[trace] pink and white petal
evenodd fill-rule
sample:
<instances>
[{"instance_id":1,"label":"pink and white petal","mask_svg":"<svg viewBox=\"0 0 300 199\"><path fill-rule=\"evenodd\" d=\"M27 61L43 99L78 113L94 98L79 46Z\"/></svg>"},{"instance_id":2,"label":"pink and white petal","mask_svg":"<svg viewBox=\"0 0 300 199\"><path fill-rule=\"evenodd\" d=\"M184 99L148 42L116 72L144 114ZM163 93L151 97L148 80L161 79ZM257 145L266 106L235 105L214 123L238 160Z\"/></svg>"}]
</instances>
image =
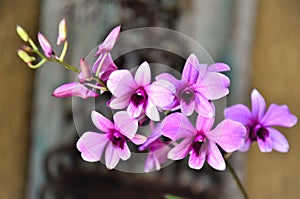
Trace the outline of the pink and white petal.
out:
<instances>
[{"instance_id":1,"label":"pink and white petal","mask_svg":"<svg viewBox=\"0 0 300 199\"><path fill-rule=\"evenodd\" d=\"M192 100L188 103L186 103L184 99L181 99L181 110L182 114L186 115L187 116L191 116L194 111L195 107L195 102L196 101Z\"/></svg>"},{"instance_id":2,"label":"pink and white petal","mask_svg":"<svg viewBox=\"0 0 300 199\"><path fill-rule=\"evenodd\" d=\"M210 131L214 123L215 119L214 117L210 118L204 117L200 115L198 115L196 122L196 128L199 132L203 132L205 133Z\"/></svg>"},{"instance_id":3,"label":"pink and white petal","mask_svg":"<svg viewBox=\"0 0 300 199\"><path fill-rule=\"evenodd\" d=\"M135 145L140 145L146 142L147 139L148 138L144 136L139 134L135 134L133 138L129 140L131 140Z\"/></svg>"},{"instance_id":4,"label":"pink and white petal","mask_svg":"<svg viewBox=\"0 0 300 199\"><path fill-rule=\"evenodd\" d=\"M270 128L270 127L266 129L269 131L270 135L273 145L273 149L278 151L281 152L288 152L289 148L289 144L287 140L283 134L282 134L277 130L273 128Z\"/></svg>"},{"instance_id":5,"label":"pink and white petal","mask_svg":"<svg viewBox=\"0 0 300 199\"><path fill-rule=\"evenodd\" d=\"M273 145L272 141L271 136L267 136L265 137L263 138L265 139L260 139L258 136L257 141L258 145L261 152L271 152L273 147Z\"/></svg>"},{"instance_id":6,"label":"pink and white petal","mask_svg":"<svg viewBox=\"0 0 300 199\"><path fill-rule=\"evenodd\" d=\"M271 104L263 118L262 117L261 123L266 126L276 126L289 127L293 127L297 122L297 117L290 112L289 108L285 105L281 105Z\"/></svg>"},{"instance_id":7,"label":"pink and white petal","mask_svg":"<svg viewBox=\"0 0 300 199\"><path fill-rule=\"evenodd\" d=\"M198 78L199 72L199 62L197 58L194 54L191 54L186 61L186 62L183 69L182 76L182 80L189 83L191 85L195 84Z\"/></svg>"},{"instance_id":8,"label":"pink and white petal","mask_svg":"<svg viewBox=\"0 0 300 199\"><path fill-rule=\"evenodd\" d=\"M136 119L137 118L141 115L144 110L143 109L143 104L139 104L137 107L134 103L130 102L128 107L127 110L128 114L130 115L132 119Z\"/></svg>"},{"instance_id":9,"label":"pink and white petal","mask_svg":"<svg viewBox=\"0 0 300 199\"><path fill-rule=\"evenodd\" d=\"M174 85L175 88L178 89L179 89L185 85L186 84L182 81L175 78L175 77L168 73L164 73L157 75L155 79L158 80L164 80L169 82Z\"/></svg>"},{"instance_id":10,"label":"pink and white petal","mask_svg":"<svg viewBox=\"0 0 300 199\"><path fill-rule=\"evenodd\" d=\"M97 93L93 91L88 89L87 87L82 84L81 84L78 82L72 82L61 85L53 91L52 96L59 98L63 98L75 96L77 97L81 97L82 99L86 99L90 97L98 97L98 95Z\"/></svg>"},{"instance_id":11,"label":"pink and white petal","mask_svg":"<svg viewBox=\"0 0 300 199\"><path fill-rule=\"evenodd\" d=\"M158 170L160 169L160 165L159 162L154 154L155 153L150 152L149 153L146 160L144 170L147 174L148 173L154 170L154 169Z\"/></svg>"},{"instance_id":12,"label":"pink and white petal","mask_svg":"<svg viewBox=\"0 0 300 199\"><path fill-rule=\"evenodd\" d=\"M119 157L123 160L124 160L124 161L129 159L131 155L130 149L129 148L127 144L125 142L123 148L124 149L122 149L118 147L117 149L119 153Z\"/></svg>"},{"instance_id":13,"label":"pink and white petal","mask_svg":"<svg viewBox=\"0 0 300 199\"><path fill-rule=\"evenodd\" d=\"M149 64L147 62L143 62L138 68L135 74L135 80L138 86L144 86L150 84L151 80L151 73Z\"/></svg>"},{"instance_id":14,"label":"pink and white petal","mask_svg":"<svg viewBox=\"0 0 300 199\"><path fill-rule=\"evenodd\" d=\"M244 105L240 104L238 104L227 108L224 110L224 114L226 119L229 119L240 122L241 123L244 125L246 125L251 124L251 123L253 119L252 113L250 112L249 108Z\"/></svg>"},{"instance_id":15,"label":"pink and white petal","mask_svg":"<svg viewBox=\"0 0 300 199\"><path fill-rule=\"evenodd\" d=\"M191 149L191 145L193 141L193 138L188 137L188 138L183 139L180 143L170 150L167 156L169 159L173 160L177 160L185 158L187 156Z\"/></svg>"},{"instance_id":16,"label":"pink and white petal","mask_svg":"<svg viewBox=\"0 0 300 199\"><path fill-rule=\"evenodd\" d=\"M78 76L79 79L81 83L82 83L87 80L88 81L90 81L92 78L93 77L92 70L89 64L82 58L80 60L80 66L81 70L79 75Z\"/></svg>"},{"instance_id":17,"label":"pink and white petal","mask_svg":"<svg viewBox=\"0 0 300 199\"><path fill-rule=\"evenodd\" d=\"M242 147L244 146L247 132L246 128L240 123L232 120L226 119L219 123L216 127L216 128L211 131L209 131L206 135L208 139L213 141L217 143L223 150L229 153L238 150Z\"/></svg>"},{"instance_id":18,"label":"pink and white petal","mask_svg":"<svg viewBox=\"0 0 300 199\"><path fill-rule=\"evenodd\" d=\"M137 85L130 72L130 71L124 69L122 70L118 70L111 73L107 81L107 87L108 89L114 96L119 97L126 95L132 94L135 91L137 87Z\"/></svg>"},{"instance_id":19,"label":"pink and white petal","mask_svg":"<svg viewBox=\"0 0 300 199\"><path fill-rule=\"evenodd\" d=\"M205 162L206 156L206 150L201 150L199 155L197 155L193 150L192 153L190 155L188 164L190 168L199 170L200 169L202 168Z\"/></svg>"},{"instance_id":20,"label":"pink and white petal","mask_svg":"<svg viewBox=\"0 0 300 199\"><path fill-rule=\"evenodd\" d=\"M53 50L51 45L48 40L43 34L39 32L38 35L38 39L39 43L41 46L43 50L46 57L50 58L53 54Z\"/></svg>"},{"instance_id":21,"label":"pink and white petal","mask_svg":"<svg viewBox=\"0 0 300 199\"><path fill-rule=\"evenodd\" d=\"M128 106L129 104L130 99L131 95L124 95L122 96L113 98L108 102L108 106L113 109L122 109Z\"/></svg>"},{"instance_id":22,"label":"pink and white petal","mask_svg":"<svg viewBox=\"0 0 300 199\"><path fill-rule=\"evenodd\" d=\"M159 107L164 107L169 105L174 101L176 90L173 84L165 80L158 80L154 82L149 86L145 87L145 89L147 93L148 96L155 105Z\"/></svg>"},{"instance_id":23,"label":"pink and white petal","mask_svg":"<svg viewBox=\"0 0 300 199\"><path fill-rule=\"evenodd\" d=\"M230 71L230 68L227 64L223 63L215 63L213 64L212 64L208 67L207 72L221 72Z\"/></svg>"},{"instance_id":24,"label":"pink and white petal","mask_svg":"<svg viewBox=\"0 0 300 199\"><path fill-rule=\"evenodd\" d=\"M193 86L195 90L199 93L200 93L206 98L210 100L214 100L219 99L225 96L229 93L229 89L228 88L230 84L230 79L226 76L220 73L214 72L210 72L205 76L203 80L198 82Z\"/></svg>"},{"instance_id":25,"label":"pink and white petal","mask_svg":"<svg viewBox=\"0 0 300 199\"><path fill-rule=\"evenodd\" d=\"M93 122L96 127L100 130L107 133L112 129L114 129L114 124L108 119L101 114L95 111L92 111L91 116Z\"/></svg>"},{"instance_id":26,"label":"pink and white petal","mask_svg":"<svg viewBox=\"0 0 300 199\"><path fill-rule=\"evenodd\" d=\"M79 139L76 144L77 148L81 153L82 159L89 162L93 162L100 161L103 151L108 141L108 140L105 134L101 134L93 132L85 132Z\"/></svg>"},{"instance_id":27,"label":"pink and white petal","mask_svg":"<svg viewBox=\"0 0 300 199\"><path fill-rule=\"evenodd\" d=\"M105 153L105 160L106 166L108 169L112 169L115 168L118 163L120 159L119 153L117 148L114 146L112 142L108 142Z\"/></svg>"},{"instance_id":28,"label":"pink and white petal","mask_svg":"<svg viewBox=\"0 0 300 199\"><path fill-rule=\"evenodd\" d=\"M254 88L251 94L252 111L253 116L258 120L261 120L264 115L266 108L266 104L264 99L262 95L255 89Z\"/></svg>"},{"instance_id":29,"label":"pink and white petal","mask_svg":"<svg viewBox=\"0 0 300 199\"><path fill-rule=\"evenodd\" d=\"M192 125L187 117L180 113L173 113L169 115L161 122L161 134L175 141L182 138L194 137L196 135L197 129Z\"/></svg>"},{"instance_id":30,"label":"pink and white petal","mask_svg":"<svg viewBox=\"0 0 300 199\"><path fill-rule=\"evenodd\" d=\"M100 70L99 77L102 80L106 82L107 81L109 77L112 72L117 70L118 69L113 60L110 53L109 52L105 58Z\"/></svg>"},{"instance_id":31,"label":"pink and white petal","mask_svg":"<svg viewBox=\"0 0 300 199\"><path fill-rule=\"evenodd\" d=\"M127 111L120 111L116 113L115 113L113 117L115 126L120 132L122 134L127 137L127 138L132 139L136 133L138 127L138 123L137 120L132 119L128 114Z\"/></svg>"},{"instance_id":32,"label":"pink and white petal","mask_svg":"<svg viewBox=\"0 0 300 199\"><path fill-rule=\"evenodd\" d=\"M114 46L117 39L118 38L121 27L122 26L118 26L116 27L112 30L111 31L107 36L102 44L98 46L98 50L95 55L96 56L100 55L101 54L106 52L111 51L111 50Z\"/></svg>"},{"instance_id":33,"label":"pink and white petal","mask_svg":"<svg viewBox=\"0 0 300 199\"><path fill-rule=\"evenodd\" d=\"M204 117L208 117L210 118L215 117L215 108L213 103L209 101L199 93L195 93L195 111L200 115Z\"/></svg>"},{"instance_id":34,"label":"pink and white petal","mask_svg":"<svg viewBox=\"0 0 300 199\"><path fill-rule=\"evenodd\" d=\"M239 150L239 151L244 152L248 151L250 148L252 142L250 138L248 137L246 137L244 146L242 146Z\"/></svg>"},{"instance_id":35,"label":"pink and white petal","mask_svg":"<svg viewBox=\"0 0 300 199\"><path fill-rule=\"evenodd\" d=\"M207 152L207 161L210 166L217 170L218 170L222 171L226 169L226 165L223 157L220 151L217 146L214 142L210 142L208 143Z\"/></svg>"},{"instance_id":36,"label":"pink and white petal","mask_svg":"<svg viewBox=\"0 0 300 199\"><path fill-rule=\"evenodd\" d=\"M146 114L151 120L156 121L160 121L160 118L159 113L156 106L155 105L150 98L149 100L148 98L147 103L146 109L145 112L146 110Z\"/></svg>"}]
</instances>

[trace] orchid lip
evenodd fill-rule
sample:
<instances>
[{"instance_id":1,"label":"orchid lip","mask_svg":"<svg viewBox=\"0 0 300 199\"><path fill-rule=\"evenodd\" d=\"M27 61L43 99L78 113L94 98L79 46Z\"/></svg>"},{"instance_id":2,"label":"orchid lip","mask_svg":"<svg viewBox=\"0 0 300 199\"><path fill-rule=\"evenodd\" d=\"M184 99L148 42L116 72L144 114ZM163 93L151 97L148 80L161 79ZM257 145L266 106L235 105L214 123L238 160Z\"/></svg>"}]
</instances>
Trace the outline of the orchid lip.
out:
<instances>
[{"instance_id":1,"label":"orchid lip","mask_svg":"<svg viewBox=\"0 0 300 199\"><path fill-rule=\"evenodd\" d=\"M144 89L142 88L138 88L140 89L137 89L135 93L131 96L130 100L136 107L140 105L140 104L144 104L147 99L147 95Z\"/></svg>"},{"instance_id":2,"label":"orchid lip","mask_svg":"<svg viewBox=\"0 0 300 199\"><path fill-rule=\"evenodd\" d=\"M260 139L264 141L267 139L265 138L269 136L269 131L263 126L259 124L257 124L253 126L250 130L250 135L249 135L251 140L253 141L257 141L257 139Z\"/></svg>"},{"instance_id":3,"label":"orchid lip","mask_svg":"<svg viewBox=\"0 0 300 199\"><path fill-rule=\"evenodd\" d=\"M112 132L108 134L108 138L113 144L119 148L123 149L124 147L124 145L126 141L126 137L121 134L120 132L113 130Z\"/></svg>"},{"instance_id":4,"label":"orchid lip","mask_svg":"<svg viewBox=\"0 0 300 199\"><path fill-rule=\"evenodd\" d=\"M180 91L180 96L184 101L188 103L194 99L194 93L193 89L190 88L190 87L186 87Z\"/></svg>"}]
</instances>

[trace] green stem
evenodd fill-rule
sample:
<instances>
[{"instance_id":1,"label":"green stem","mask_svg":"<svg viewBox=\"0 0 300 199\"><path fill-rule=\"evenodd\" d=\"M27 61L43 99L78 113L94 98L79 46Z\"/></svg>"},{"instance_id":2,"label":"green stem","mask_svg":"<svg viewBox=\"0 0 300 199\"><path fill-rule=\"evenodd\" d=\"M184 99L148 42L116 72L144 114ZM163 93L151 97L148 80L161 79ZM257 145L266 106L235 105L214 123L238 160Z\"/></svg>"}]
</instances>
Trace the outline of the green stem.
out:
<instances>
[{"instance_id":1,"label":"green stem","mask_svg":"<svg viewBox=\"0 0 300 199\"><path fill-rule=\"evenodd\" d=\"M228 169L236 182L242 194L245 199L249 199L248 195L242 183L234 169L229 162L225 159L226 164Z\"/></svg>"}]
</instances>

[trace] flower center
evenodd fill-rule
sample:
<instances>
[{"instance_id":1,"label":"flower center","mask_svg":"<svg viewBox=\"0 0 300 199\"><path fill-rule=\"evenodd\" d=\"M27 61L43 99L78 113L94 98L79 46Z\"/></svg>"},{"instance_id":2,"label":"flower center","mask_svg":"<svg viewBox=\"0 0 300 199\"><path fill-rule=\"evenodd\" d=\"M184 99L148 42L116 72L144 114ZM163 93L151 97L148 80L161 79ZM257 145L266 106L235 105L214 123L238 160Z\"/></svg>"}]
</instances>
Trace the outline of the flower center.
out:
<instances>
[{"instance_id":1,"label":"flower center","mask_svg":"<svg viewBox=\"0 0 300 199\"><path fill-rule=\"evenodd\" d=\"M144 104L147 98L147 95L144 89L142 88L138 88L140 89L137 89L135 93L131 96L130 101L136 106L140 106L138 105Z\"/></svg>"},{"instance_id":2,"label":"flower center","mask_svg":"<svg viewBox=\"0 0 300 199\"><path fill-rule=\"evenodd\" d=\"M194 99L194 93L193 89L189 88L191 87L187 87L182 90L180 95L183 100L187 103L188 103Z\"/></svg>"},{"instance_id":3,"label":"flower center","mask_svg":"<svg viewBox=\"0 0 300 199\"><path fill-rule=\"evenodd\" d=\"M258 138L262 140L265 141L266 139L269 135L269 131L263 126L259 124L256 125L250 129L250 139L253 141L257 141L257 137Z\"/></svg>"},{"instance_id":4,"label":"flower center","mask_svg":"<svg viewBox=\"0 0 300 199\"><path fill-rule=\"evenodd\" d=\"M109 137L108 137L111 142L116 146L122 149L124 148L124 144L126 140L126 137L122 135L122 134L117 131L113 130L109 135Z\"/></svg>"},{"instance_id":5,"label":"flower center","mask_svg":"<svg viewBox=\"0 0 300 199\"><path fill-rule=\"evenodd\" d=\"M192 145L192 149L197 155L198 156L199 156L202 145L205 139L205 135L201 132L197 132L197 134L194 140L194 143Z\"/></svg>"}]
</instances>

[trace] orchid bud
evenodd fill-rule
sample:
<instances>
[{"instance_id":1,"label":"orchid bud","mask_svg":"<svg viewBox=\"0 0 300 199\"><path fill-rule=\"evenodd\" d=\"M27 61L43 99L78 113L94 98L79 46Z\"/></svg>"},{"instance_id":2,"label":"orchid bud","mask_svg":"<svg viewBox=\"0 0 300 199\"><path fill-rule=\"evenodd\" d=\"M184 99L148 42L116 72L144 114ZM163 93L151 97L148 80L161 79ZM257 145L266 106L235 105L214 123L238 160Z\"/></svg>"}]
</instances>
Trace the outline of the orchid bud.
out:
<instances>
[{"instance_id":1,"label":"orchid bud","mask_svg":"<svg viewBox=\"0 0 300 199\"><path fill-rule=\"evenodd\" d=\"M80 65L81 71L79 75L78 76L80 82L82 83L87 80L88 81L90 81L92 78L93 77L91 68L89 64L82 58L80 61Z\"/></svg>"},{"instance_id":2,"label":"orchid bud","mask_svg":"<svg viewBox=\"0 0 300 199\"><path fill-rule=\"evenodd\" d=\"M67 29L66 22L65 18L61 20L59 24L58 30L57 45L59 45L67 39Z\"/></svg>"},{"instance_id":3,"label":"orchid bud","mask_svg":"<svg viewBox=\"0 0 300 199\"><path fill-rule=\"evenodd\" d=\"M23 50L18 50L17 53L20 58L26 63L29 64L27 63L31 63L31 62L36 60L35 57L30 56Z\"/></svg>"},{"instance_id":4,"label":"orchid bud","mask_svg":"<svg viewBox=\"0 0 300 199\"><path fill-rule=\"evenodd\" d=\"M29 46L24 45L20 48L23 50L27 52L31 52L34 50Z\"/></svg>"},{"instance_id":5,"label":"orchid bud","mask_svg":"<svg viewBox=\"0 0 300 199\"><path fill-rule=\"evenodd\" d=\"M16 30L18 34L23 41L28 42L29 38L28 34L27 33L21 26L17 25Z\"/></svg>"},{"instance_id":6,"label":"orchid bud","mask_svg":"<svg viewBox=\"0 0 300 199\"><path fill-rule=\"evenodd\" d=\"M50 57L53 55L53 51L51 46L49 42L45 36L39 32L38 35L38 39L41 46L45 54L45 56L49 58Z\"/></svg>"}]
</instances>

